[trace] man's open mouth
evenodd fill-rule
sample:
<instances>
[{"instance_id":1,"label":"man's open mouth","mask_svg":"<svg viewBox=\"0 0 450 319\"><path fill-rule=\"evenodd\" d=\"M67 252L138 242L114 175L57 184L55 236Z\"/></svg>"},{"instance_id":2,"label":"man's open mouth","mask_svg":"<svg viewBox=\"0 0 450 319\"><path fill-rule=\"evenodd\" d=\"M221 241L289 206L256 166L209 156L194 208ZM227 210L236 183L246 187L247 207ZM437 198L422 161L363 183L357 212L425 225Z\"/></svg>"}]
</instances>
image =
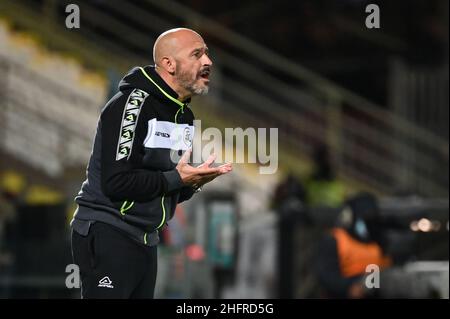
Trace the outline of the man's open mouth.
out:
<instances>
[{"instance_id":1,"label":"man's open mouth","mask_svg":"<svg viewBox=\"0 0 450 319\"><path fill-rule=\"evenodd\" d=\"M209 80L210 71L211 70L208 69L204 70L200 72L200 76L201 78Z\"/></svg>"}]
</instances>

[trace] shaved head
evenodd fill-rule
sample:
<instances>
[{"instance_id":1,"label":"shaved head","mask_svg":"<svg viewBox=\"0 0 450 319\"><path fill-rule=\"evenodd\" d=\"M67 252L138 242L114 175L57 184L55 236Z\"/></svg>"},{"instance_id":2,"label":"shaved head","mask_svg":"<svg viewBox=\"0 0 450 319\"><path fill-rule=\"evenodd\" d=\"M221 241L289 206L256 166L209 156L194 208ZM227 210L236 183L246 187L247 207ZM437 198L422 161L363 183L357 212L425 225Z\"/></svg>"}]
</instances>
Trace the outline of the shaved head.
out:
<instances>
[{"instance_id":1,"label":"shaved head","mask_svg":"<svg viewBox=\"0 0 450 319\"><path fill-rule=\"evenodd\" d=\"M196 32L190 29L186 28L176 28L163 32L156 40L153 49L153 58L155 65L159 65L161 59L165 56L169 56L176 57L177 52L184 47L185 47L188 42L193 41L204 42L202 37Z\"/></svg>"},{"instance_id":2,"label":"shaved head","mask_svg":"<svg viewBox=\"0 0 450 319\"><path fill-rule=\"evenodd\" d=\"M208 91L209 79L209 75L211 71L212 62L209 57L208 49L202 37L196 32L190 29L184 28L175 28L162 33L156 40L153 49L153 58L156 71L177 94L181 100L191 97L193 95L205 95Z\"/></svg>"}]
</instances>

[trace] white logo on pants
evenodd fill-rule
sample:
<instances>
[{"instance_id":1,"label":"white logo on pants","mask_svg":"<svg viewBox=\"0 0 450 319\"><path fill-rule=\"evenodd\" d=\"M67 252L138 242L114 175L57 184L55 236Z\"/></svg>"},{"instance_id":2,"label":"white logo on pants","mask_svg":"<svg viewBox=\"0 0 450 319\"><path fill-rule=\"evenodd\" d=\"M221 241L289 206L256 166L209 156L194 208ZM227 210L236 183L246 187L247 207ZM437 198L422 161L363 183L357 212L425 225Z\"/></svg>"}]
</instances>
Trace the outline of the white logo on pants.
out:
<instances>
[{"instance_id":1,"label":"white logo on pants","mask_svg":"<svg viewBox=\"0 0 450 319\"><path fill-rule=\"evenodd\" d=\"M110 288L114 288L114 285L113 287L112 282L108 276L106 276L100 280L98 286L99 287Z\"/></svg>"}]
</instances>

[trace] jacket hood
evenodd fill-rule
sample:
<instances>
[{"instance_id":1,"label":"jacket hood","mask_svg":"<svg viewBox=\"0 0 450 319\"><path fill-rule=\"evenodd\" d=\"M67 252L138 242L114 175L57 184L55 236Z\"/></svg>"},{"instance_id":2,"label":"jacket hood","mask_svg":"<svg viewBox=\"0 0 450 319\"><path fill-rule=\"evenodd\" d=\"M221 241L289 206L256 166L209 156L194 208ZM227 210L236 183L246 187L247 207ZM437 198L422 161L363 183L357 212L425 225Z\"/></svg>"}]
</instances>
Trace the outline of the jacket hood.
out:
<instances>
[{"instance_id":1,"label":"jacket hood","mask_svg":"<svg viewBox=\"0 0 450 319\"><path fill-rule=\"evenodd\" d=\"M169 100L180 107L185 105L190 102L190 98L183 102L177 100L178 95L159 75L156 71L154 66L147 66L143 67L135 67L128 72L122 79L119 84L119 91L125 91L131 89L140 89L162 100L163 102Z\"/></svg>"}]
</instances>

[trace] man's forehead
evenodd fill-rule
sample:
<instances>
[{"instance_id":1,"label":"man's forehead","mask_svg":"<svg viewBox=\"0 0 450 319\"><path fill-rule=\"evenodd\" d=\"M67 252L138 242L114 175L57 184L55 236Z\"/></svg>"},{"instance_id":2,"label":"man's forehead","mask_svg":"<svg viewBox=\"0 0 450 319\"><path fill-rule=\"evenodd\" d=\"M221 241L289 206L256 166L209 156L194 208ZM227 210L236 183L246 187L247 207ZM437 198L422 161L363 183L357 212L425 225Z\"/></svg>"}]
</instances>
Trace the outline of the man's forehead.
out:
<instances>
[{"instance_id":1,"label":"man's forehead","mask_svg":"<svg viewBox=\"0 0 450 319\"><path fill-rule=\"evenodd\" d=\"M197 50L208 50L208 48L206 44L202 41L197 41L199 40L195 41L187 41L183 43L179 42L178 52L184 54L182 55L187 55L192 53Z\"/></svg>"},{"instance_id":2,"label":"man's forehead","mask_svg":"<svg viewBox=\"0 0 450 319\"><path fill-rule=\"evenodd\" d=\"M196 42L192 42L190 46L192 50L199 49L208 49L207 45L203 42L198 41Z\"/></svg>"},{"instance_id":3,"label":"man's forehead","mask_svg":"<svg viewBox=\"0 0 450 319\"><path fill-rule=\"evenodd\" d=\"M207 46L206 45L203 39L200 37L194 34L190 36L181 37L176 40L181 48L204 48Z\"/></svg>"}]
</instances>

